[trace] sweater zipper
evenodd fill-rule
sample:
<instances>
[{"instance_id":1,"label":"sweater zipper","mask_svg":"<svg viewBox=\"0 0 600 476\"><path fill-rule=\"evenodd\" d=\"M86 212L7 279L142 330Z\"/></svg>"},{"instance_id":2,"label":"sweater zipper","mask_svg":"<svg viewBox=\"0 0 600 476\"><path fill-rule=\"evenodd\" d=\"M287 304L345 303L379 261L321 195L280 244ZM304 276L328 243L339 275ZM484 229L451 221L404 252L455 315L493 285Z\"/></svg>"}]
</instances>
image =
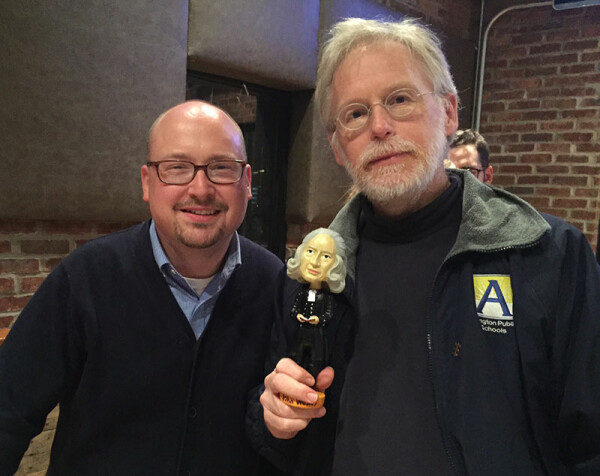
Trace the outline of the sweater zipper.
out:
<instances>
[{"instance_id":1,"label":"sweater zipper","mask_svg":"<svg viewBox=\"0 0 600 476\"><path fill-rule=\"evenodd\" d=\"M428 306L426 311L427 349L427 364L433 402L433 410L440 429L443 447L451 467L454 475L458 476L466 474L466 470L458 468L457 463L460 459L456 456L457 451L451 443L438 403L436 396L433 366L432 324L432 318L430 310L434 301L433 296L437 281L441 271L445 264L452 259L451 257L444 260L438 269L435 276L432 288L430 292Z\"/></svg>"}]
</instances>

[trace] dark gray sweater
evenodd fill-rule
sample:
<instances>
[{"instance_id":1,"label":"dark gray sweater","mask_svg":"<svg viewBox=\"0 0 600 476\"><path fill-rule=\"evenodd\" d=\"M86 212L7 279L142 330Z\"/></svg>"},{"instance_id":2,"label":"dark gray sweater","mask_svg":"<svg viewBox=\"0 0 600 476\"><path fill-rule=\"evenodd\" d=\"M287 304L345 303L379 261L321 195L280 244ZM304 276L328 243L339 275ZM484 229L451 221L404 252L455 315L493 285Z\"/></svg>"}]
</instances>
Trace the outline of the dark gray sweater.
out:
<instances>
[{"instance_id":1,"label":"dark gray sweater","mask_svg":"<svg viewBox=\"0 0 600 476\"><path fill-rule=\"evenodd\" d=\"M42 430L47 413L60 402L60 414L48 475L158 475L193 474L248 475L258 470L258 459L245 440L244 425L247 391L263 381L263 364L271 327L271 289L282 264L274 255L240 236L242 262L223 289L205 332L198 341L155 263L149 239L148 223L92 241L72 253L49 276L21 314L0 351L0 476L12 475L31 438Z\"/></svg>"}]
</instances>

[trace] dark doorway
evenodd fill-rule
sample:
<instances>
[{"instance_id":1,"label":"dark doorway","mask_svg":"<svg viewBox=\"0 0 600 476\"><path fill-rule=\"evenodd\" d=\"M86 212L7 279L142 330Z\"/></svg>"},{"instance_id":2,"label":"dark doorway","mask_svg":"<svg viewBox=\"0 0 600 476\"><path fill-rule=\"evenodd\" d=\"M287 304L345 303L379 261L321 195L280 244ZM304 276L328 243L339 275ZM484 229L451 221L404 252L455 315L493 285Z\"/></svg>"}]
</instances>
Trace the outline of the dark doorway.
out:
<instances>
[{"instance_id":1,"label":"dark doorway","mask_svg":"<svg viewBox=\"0 0 600 476\"><path fill-rule=\"evenodd\" d=\"M596 253L596 258L599 264L600 264L600 221L599 219L598 228L597 238Z\"/></svg>"}]
</instances>

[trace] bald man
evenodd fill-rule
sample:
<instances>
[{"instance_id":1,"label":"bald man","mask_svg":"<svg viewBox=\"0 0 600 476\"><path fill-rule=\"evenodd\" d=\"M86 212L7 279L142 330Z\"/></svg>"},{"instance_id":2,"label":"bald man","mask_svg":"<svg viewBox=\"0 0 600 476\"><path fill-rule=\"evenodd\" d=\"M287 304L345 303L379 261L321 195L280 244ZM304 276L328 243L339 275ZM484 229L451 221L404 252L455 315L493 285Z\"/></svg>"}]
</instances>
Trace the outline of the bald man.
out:
<instances>
[{"instance_id":1,"label":"bald man","mask_svg":"<svg viewBox=\"0 0 600 476\"><path fill-rule=\"evenodd\" d=\"M283 266L277 257L237 234L251 196L251 173L240 128L224 111L201 101L190 101L173 107L158 118L149 133L147 162L141 168L143 198L149 205L152 219L124 231L88 242L65 259L48 277L17 320L0 351L0 476L13 475L30 440L42 430L47 413L60 403L60 414L48 475L245 475L267 473L244 437L244 420L247 391L262 382L264 361L271 323L268 307L273 281Z\"/></svg>"}]
</instances>

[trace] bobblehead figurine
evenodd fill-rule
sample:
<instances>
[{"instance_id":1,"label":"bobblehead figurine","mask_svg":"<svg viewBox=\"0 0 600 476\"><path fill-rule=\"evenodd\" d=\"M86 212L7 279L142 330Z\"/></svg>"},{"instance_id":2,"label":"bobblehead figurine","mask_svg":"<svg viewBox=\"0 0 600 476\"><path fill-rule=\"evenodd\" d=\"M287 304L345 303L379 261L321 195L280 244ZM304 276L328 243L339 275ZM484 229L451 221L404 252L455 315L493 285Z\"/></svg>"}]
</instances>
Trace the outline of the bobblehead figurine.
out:
<instances>
[{"instance_id":1,"label":"bobblehead figurine","mask_svg":"<svg viewBox=\"0 0 600 476\"><path fill-rule=\"evenodd\" d=\"M296 322L296 328L289 355L297 363L308 371L316 381L317 375L327 365L328 355L328 347L324 329L333 316L334 304L333 293L341 293L345 286L346 269L345 260L345 245L342 238L337 232L322 227L308 234L296 251L294 257L289 259L287 265L287 275L303 284L296 297L290 313L290 318ZM325 394L318 391L319 397L315 405L293 399L280 393L280 399L289 406L318 408L324 404Z\"/></svg>"}]
</instances>

